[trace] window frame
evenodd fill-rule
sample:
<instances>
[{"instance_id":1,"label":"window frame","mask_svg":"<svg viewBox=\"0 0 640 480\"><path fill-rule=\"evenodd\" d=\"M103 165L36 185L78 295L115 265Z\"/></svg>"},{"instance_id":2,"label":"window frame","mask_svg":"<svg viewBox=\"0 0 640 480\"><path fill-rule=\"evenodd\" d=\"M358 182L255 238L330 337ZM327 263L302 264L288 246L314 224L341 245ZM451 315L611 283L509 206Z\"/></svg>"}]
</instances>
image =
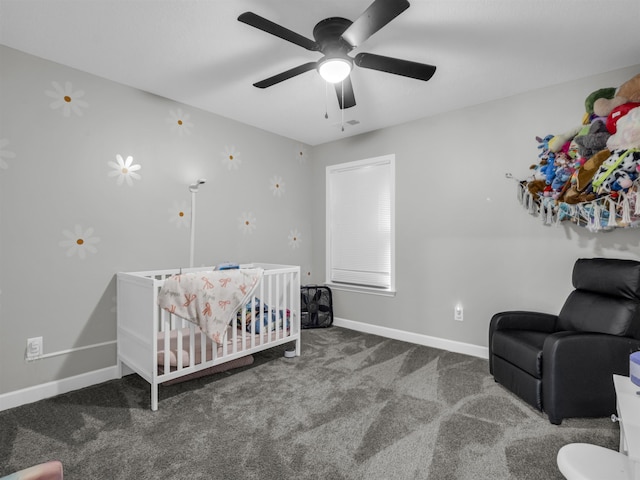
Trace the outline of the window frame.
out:
<instances>
[{"instance_id":1,"label":"window frame","mask_svg":"<svg viewBox=\"0 0 640 480\"><path fill-rule=\"evenodd\" d=\"M388 154L380 156L326 166L325 182L326 194L325 226L326 232L325 283L334 289L386 296L394 296L396 292L395 237L395 222L396 218L395 205L395 154ZM332 251L332 219L331 175L343 170L363 169L372 166L384 165L389 164L389 185L390 235L389 239L390 249L389 267L390 283L389 287L383 287L346 283L333 281L331 273L333 264Z\"/></svg>"}]
</instances>

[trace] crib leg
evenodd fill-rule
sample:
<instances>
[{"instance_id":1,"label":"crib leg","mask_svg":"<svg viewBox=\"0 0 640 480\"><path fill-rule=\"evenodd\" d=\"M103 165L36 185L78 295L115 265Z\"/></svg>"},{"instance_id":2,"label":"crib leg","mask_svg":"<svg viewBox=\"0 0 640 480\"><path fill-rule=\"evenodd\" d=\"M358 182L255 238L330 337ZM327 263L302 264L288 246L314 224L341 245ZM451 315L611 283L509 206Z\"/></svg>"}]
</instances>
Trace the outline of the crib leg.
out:
<instances>
[{"instance_id":1,"label":"crib leg","mask_svg":"<svg viewBox=\"0 0 640 480\"><path fill-rule=\"evenodd\" d=\"M296 347L295 352L296 350L296 356L300 356L301 354L301 340L299 337L296 341Z\"/></svg>"},{"instance_id":2,"label":"crib leg","mask_svg":"<svg viewBox=\"0 0 640 480\"><path fill-rule=\"evenodd\" d=\"M158 384L152 382L151 387L151 410L153 411L157 411L158 407Z\"/></svg>"}]
</instances>

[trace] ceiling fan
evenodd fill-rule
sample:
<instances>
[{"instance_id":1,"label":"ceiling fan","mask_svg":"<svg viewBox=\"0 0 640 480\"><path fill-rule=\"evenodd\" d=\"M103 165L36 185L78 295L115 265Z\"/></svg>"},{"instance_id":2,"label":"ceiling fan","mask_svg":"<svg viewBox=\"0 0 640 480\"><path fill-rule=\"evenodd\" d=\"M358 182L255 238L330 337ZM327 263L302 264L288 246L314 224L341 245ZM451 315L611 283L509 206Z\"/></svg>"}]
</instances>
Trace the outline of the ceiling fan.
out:
<instances>
[{"instance_id":1,"label":"ceiling fan","mask_svg":"<svg viewBox=\"0 0 640 480\"><path fill-rule=\"evenodd\" d=\"M331 17L320 21L313 29L314 41L252 12L245 12L238 17L239 21L278 37L311 51L319 51L323 56L318 61L308 62L253 84L259 88L266 88L311 70L317 69L321 76L330 83L334 83L340 108L345 109L356 105L350 74L354 64L357 66L426 81L430 79L436 71L436 66L368 53L359 53L353 57L347 55L350 51L359 46L375 33L408 8L411 4L406 0L374 0L361 16L353 22L345 18Z\"/></svg>"}]
</instances>

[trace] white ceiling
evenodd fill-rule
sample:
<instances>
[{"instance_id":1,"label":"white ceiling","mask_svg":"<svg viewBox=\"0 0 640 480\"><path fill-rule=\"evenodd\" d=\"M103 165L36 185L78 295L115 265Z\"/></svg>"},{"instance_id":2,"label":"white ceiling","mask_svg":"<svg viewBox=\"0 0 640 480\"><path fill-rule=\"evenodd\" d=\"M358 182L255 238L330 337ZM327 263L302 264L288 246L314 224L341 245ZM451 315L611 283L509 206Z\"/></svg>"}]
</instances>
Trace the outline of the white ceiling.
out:
<instances>
[{"instance_id":1,"label":"white ceiling","mask_svg":"<svg viewBox=\"0 0 640 480\"><path fill-rule=\"evenodd\" d=\"M320 57L319 52L311 52L237 21L239 14L250 10L309 38L317 21L337 15L354 21L373 0L0 0L0 43L10 47L312 145L322 143L515 94L640 63L640 0L471 0L411 0L411 7L352 52L352 56L362 51L436 65L438 69L432 80L425 82L358 67L351 73L357 105L344 111L344 121L358 120L359 124L341 129L342 118L334 91L330 88L325 102L325 84L314 70L266 89L254 88L253 83ZM328 104L329 120L323 118Z\"/></svg>"}]
</instances>

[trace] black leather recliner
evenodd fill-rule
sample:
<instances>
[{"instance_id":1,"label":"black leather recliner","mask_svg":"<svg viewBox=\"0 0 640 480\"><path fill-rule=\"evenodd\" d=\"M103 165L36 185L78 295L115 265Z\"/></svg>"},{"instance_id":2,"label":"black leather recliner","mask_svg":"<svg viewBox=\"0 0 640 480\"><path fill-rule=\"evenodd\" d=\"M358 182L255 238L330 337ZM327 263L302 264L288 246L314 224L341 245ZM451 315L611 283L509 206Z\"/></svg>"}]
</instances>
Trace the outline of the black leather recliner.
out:
<instances>
[{"instance_id":1,"label":"black leather recliner","mask_svg":"<svg viewBox=\"0 0 640 480\"><path fill-rule=\"evenodd\" d=\"M629 355L640 349L640 261L596 258L577 260L574 266L572 280L575 290L570 294L558 315L521 311L510 311L495 314L491 319L489 331L489 361L490 371L496 381L537 409L546 413L551 423L559 425L564 418L608 416L616 411L616 399L612 374L629 375Z\"/></svg>"}]
</instances>

